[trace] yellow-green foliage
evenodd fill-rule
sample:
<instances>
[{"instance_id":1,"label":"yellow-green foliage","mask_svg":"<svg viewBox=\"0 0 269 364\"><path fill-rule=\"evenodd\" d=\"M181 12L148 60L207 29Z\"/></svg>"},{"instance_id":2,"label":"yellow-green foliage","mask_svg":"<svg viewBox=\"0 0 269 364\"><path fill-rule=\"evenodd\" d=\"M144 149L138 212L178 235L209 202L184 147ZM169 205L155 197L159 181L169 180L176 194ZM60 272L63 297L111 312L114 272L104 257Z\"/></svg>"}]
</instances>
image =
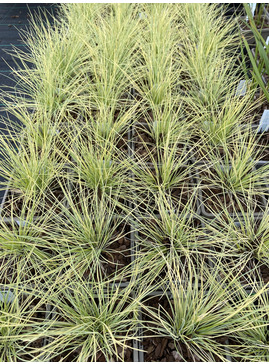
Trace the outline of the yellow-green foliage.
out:
<instances>
[{"instance_id":1,"label":"yellow-green foliage","mask_svg":"<svg viewBox=\"0 0 269 364\"><path fill-rule=\"evenodd\" d=\"M18 81L16 90L1 92L0 98L8 117L1 119L7 127L0 137L1 160L0 165L1 190L8 188L1 211L0 232L0 357L3 361L124 361L142 336L159 337L173 347L171 356L180 360L207 361L228 361L230 354L236 361L268 361L269 352L267 328L269 307L268 296L269 245L268 222L268 165L256 165L267 150L259 145L252 123L255 118L254 85L247 84L245 97L237 95L236 90L241 77L238 64L239 34L235 27L236 21L223 18L220 4L120 4L66 3L59 6L58 16L51 19L44 13L31 18L30 28L24 35L27 50L13 48L12 54L23 66L13 71ZM138 360L138 352L133 351L131 360ZM6 292L13 292L15 299L9 300ZM14 116L20 121L20 125L11 121Z\"/></svg>"}]
</instances>

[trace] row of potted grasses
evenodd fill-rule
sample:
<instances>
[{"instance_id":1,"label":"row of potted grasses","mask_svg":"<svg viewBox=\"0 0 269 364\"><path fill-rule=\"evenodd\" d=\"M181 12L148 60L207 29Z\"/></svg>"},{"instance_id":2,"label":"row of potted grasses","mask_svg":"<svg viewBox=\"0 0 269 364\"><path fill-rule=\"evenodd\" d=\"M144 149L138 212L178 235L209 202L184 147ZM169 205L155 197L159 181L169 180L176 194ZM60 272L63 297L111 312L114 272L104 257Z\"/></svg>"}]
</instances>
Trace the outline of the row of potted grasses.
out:
<instances>
[{"instance_id":1,"label":"row of potted grasses","mask_svg":"<svg viewBox=\"0 0 269 364\"><path fill-rule=\"evenodd\" d=\"M239 46L239 34L234 31L237 21L224 19L218 6L206 4L62 4L52 26L34 19L29 30L24 36L29 52L14 48L13 54L23 62L25 68L13 71L19 82L16 91L3 91L1 99L6 105L5 110L20 120L22 128L6 119L10 131L0 139L2 156L0 174L10 182L2 205L0 234L1 244L1 293L0 297L2 328L1 361L56 361L230 361L267 361L269 352L267 332L268 312L268 208L267 197L268 165L256 163L264 156L257 132L252 128L256 105L253 101L255 90L248 88L244 97L236 95L241 69L236 62Z\"/></svg>"}]
</instances>

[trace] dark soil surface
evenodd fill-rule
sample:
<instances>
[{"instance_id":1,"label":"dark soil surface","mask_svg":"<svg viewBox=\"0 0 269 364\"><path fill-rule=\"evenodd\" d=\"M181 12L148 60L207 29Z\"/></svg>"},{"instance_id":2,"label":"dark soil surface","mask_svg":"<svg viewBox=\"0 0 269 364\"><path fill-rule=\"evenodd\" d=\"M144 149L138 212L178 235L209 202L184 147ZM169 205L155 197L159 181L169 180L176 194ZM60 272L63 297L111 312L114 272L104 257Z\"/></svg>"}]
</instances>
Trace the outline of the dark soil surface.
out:
<instances>
[{"instance_id":1,"label":"dark soil surface","mask_svg":"<svg viewBox=\"0 0 269 364\"><path fill-rule=\"evenodd\" d=\"M260 266L259 271L260 269L260 274L265 284L267 284L269 281L269 265L266 265L264 264Z\"/></svg>"},{"instance_id":2,"label":"dark soil surface","mask_svg":"<svg viewBox=\"0 0 269 364\"><path fill-rule=\"evenodd\" d=\"M57 356L51 360L49 361L54 362L58 362L63 361L63 357L64 358L64 362L77 362L81 349L79 346L76 350L68 349L61 355ZM118 346L117 349L118 354L122 359L122 361L127 362L133 362L133 350L129 348L124 349L124 350ZM96 361L94 362L107 362L107 361L104 354L103 353L99 351L96 356ZM114 362L118 362L120 360L115 357L112 357L110 361ZM129 342L128 345L132 346L132 342Z\"/></svg>"},{"instance_id":3,"label":"dark soil surface","mask_svg":"<svg viewBox=\"0 0 269 364\"><path fill-rule=\"evenodd\" d=\"M202 199L205 211L208 214L221 213L223 210L223 206L225 206L228 212L232 214L242 213L242 208L245 212L249 211L249 202L242 195L238 194L237 196L240 200L242 207L239 206L235 197L231 194L226 193L222 190L217 188L203 188L201 191L202 195ZM264 201L262 197L254 195L252 199L252 207L255 213L264 212Z\"/></svg>"},{"instance_id":4,"label":"dark soil surface","mask_svg":"<svg viewBox=\"0 0 269 364\"><path fill-rule=\"evenodd\" d=\"M156 338L158 337L150 338L144 338L143 343L144 350L146 350L144 362L203 362L205 361L196 354L188 349L187 345L180 342L176 343L170 338L166 337ZM220 362L221 360L217 356L213 355L214 359L214 362Z\"/></svg>"},{"instance_id":5,"label":"dark soil surface","mask_svg":"<svg viewBox=\"0 0 269 364\"><path fill-rule=\"evenodd\" d=\"M145 162L151 162L155 161L160 164L161 158L163 154L163 151L161 146L162 136L160 135L159 143L157 143L150 131L150 124L147 124L143 118L142 121L138 122L134 125L133 132L134 155L138 160L141 159ZM180 156L184 152L185 148L183 144L178 143L177 148L177 155Z\"/></svg>"},{"instance_id":6,"label":"dark soil surface","mask_svg":"<svg viewBox=\"0 0 269 364\"><path fill-rule=\"evenodd\" d=\"M26 216L27 214L32 207L31 201L26 207L24 197L22 197L21 193L9 190L6 197L1 213L2 217L16 217L21 216L23 209ZM55 213L60 213L61 209L55 203L55 201L62 202L64 198L63 192L59 186L55 186L52 191L46 193L45 197L42 201L42 205L40 202L38 209L37 207L35 217L41 217L47 211L54 209Z\"/></svg>"},{"instance_id":7,"label":"dark soil surface","mask_svg":"<svg viewBox=\"0 0 269 364\"><path fill-rule=\"evenodd\" d=\"M128 133L126 133L122 136L120 136L118 141L116 145L116 146L119 150L125 154L131 153L130 150L130 145L128 135Z\"/></svg>"},{"instance_id":8,"label":"dark soil surface","mask_svg":"<svg viewBox=\"0 0 269 364\"><path fill-rule=\"evenodd\" d=\"M155 160L157 157L157 153L155 141L149 133L148 129L145 125L139 126L136 125L134 129L134 155L139 158L143 159L146 162L152 162L153 157Z\"/></svg>"},{"instance_id":9,"label":"dark soil surface","mask_svg":"<svg viewBox=\"0 0 269 364\"><path fill-rule=\"evenodd\" d=\"M103 257L108 261L105 263L103 263L104 271L106 275L111 275L121 268L125 267L131 263L131 248L130 229L129 225L124 226L122 225L118 228L119 232L118 239L109 246L109 249L115 250L113 251L115 252L107 253L104 252ZM124 231L121 229L124 228Z\"/></svg>"},{"instance_id":10,"label":"dark soil surface","mask_svg":"<svg viewBox=\"0 0 269 364\"><path fill-rule=\"evenodd\" d=\"M44 344L44 339L40 338L32 342L30 346L26 341L25 343L21 343L21 346L26 345L24 346L28 345L28 349L27 351L31 352L32 350L41 349L35 354L31 355L30 353L28 354L20 355L19 358L22 359L17 361L32 361L35 356L41 352L42 352L43 342Z\"/></svg>"},{"instance_id":11,"label":"dark soil surface","mask_svg":"<svg viewBox=\"0 0 269 364\"><path fill-rule=\"evenodd\" d=\"M130 225L120 224L114 233L113 239L113 243L108 246L109 252L103 252L102 257L102 272L104 277L112 275L117 272L131 264L131 246L130 229ZM88 277L91 272L92 271L88 270L84 274L85 280ZM122 281L126 281L126 279L122 278Z\"/></svg>"}]
</instances>

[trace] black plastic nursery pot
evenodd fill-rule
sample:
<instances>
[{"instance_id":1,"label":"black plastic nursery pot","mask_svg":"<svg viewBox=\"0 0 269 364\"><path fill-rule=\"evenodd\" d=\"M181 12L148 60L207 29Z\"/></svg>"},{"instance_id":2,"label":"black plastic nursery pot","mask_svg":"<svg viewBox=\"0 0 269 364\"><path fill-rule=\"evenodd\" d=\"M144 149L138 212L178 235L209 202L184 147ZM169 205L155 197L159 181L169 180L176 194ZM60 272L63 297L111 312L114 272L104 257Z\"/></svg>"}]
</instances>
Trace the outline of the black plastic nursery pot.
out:
<instances>
[{"instance_id":1,"label":"black plastic nursery pot","mask_svg":"<svg viewBox=\"0 0 269 364\"><path fill-rule=\"evenodd\" d=\"M122 235L123 236L119 235L119 239L114 238L112 243L108 248L114 250L108 253L104 253L102 259L104 259L104 263L102 265L102 270L104 277L112 277L117 271L120 275L119 282L120 287L124 287L129 284L129 281L121 274L121 270L127 266L131 266L134 260L134 246L132 230L132 225L127 223L122 223L122 228L127 232ZM85 278L86 280L88 275L85 271ZM121 226L118 227L121 229Z\"/></svg>"},{"instance_id":2,"label":"black plastic nursery pot","mask_svg":"<svg viewBox=\"0 0 269 364\"><path fill-rule=\"evenodd\" d=\"M253 34L252 30L248 29L244 23L245 20L246 22L246 16L239 18L239 24L241 33L246 39L249 45L254 45L256 44L255 37ZM267 41L267 39L269 36L269 15L265 8L263 10L262 20L264 21L262 29L258 29L264 40Z\"/></svg>"},{"instance_id":3,"label":"black plastic nursery pot","mask_svg":"<svg viewBox=\"0 0 269 364\"><path fill-rule=\"evenodd\" d=\"M249 45L255 45L256 43L255 36L254 36L252 31L250 30L244 29L242 25L240 25L240 29L241 33L245 38L247 41ZM269 27L268 27L260 30L260 33L264 40L266 41L269 36Z\"/></svg>"}]
</instances>

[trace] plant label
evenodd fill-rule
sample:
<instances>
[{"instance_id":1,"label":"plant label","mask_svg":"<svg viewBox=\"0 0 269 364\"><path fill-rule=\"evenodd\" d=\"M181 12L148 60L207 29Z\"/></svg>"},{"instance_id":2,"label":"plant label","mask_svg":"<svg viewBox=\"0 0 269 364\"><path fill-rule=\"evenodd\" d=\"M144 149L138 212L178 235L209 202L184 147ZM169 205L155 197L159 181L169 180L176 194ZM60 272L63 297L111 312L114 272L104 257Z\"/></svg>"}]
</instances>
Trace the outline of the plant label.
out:
<instances>
[{"instance_id":1,"label":"plant label","mask_svg":"<svg viewBox=\"0 0 269 364\"><path fill-rule=\"evenodd\" d=\"M139 15L140 20L141 18L142 20L147 18L147 16L145 12L139 12L138 17Z\"/></svg>"},{"instance_id":2,"label":"plant label","mask_svg":"<svg viewBox=\"0 0 269 364\"><path fill-rule=\"evenodd\" d=\"M48 132L52 135L56 135L60 134L60 132L57 128L56 130L51 130Z\"/></svg>"},{"instance_id":3,"label":"plant label","mask_svg":"<svg viewBox=\"0 0 269 364\"><path fill-rule=\"evenodd\" d=\"M159 127L157 126L160 125L160 123L156 120L155 120L152 125L153 130L155 130Z\"/></svg>"},{"instance_id":4,"label":"plant label","mask_svg":"<svg viewBox=\"0 0 269 364\"><path fill-rule=\"evenodd\" d=\"M255 12L256 8L256 4L258 3L248 3L249 6L253 17L254 17ZM247 15L246 17L246 21L248 21L249 20Z\"/></svg>"},{"instance_id":5,"label":"plant label","mask_svg":"<svg viewBox=\"0 0 269 364\"><path fill-rule=\"evenodd\" d=\"M269 36L268 36L265 43L267 44L264 46L264 49L266 49L269 44Z\"/></svg>"},{"instance_id":6,"label":"plant label","mask_svg":"<svg viewBox=\"0 0 269 364\"><path fill-rule=\"evenodd\" d=\"M24 220L15 220L18 226L24 226L22 227L26 226L27 222Z\"/></svg>"},{"instance_id":7,"label":"plant label","mask_svg":"<svg viewBox=\"0 0 269 364\"><path fill-rule=\"evenodd\" d=\"M211 123L210 122L209 120L206 120L202 121L202 125L206 128L204 129L208 129L209 128Z\"/></svg>"},{"instance_id":8,"label":"plant label","mask_svg":"<svg viewBox=\"0 0 269 364\"><path fill-rule=\"evenodd\" d=\"M14 294L10 291L0 291L0 302L7 303L11 303L13 302L15 298Z\"/></svg>"},{"instance_id":9,"label":"plant label","mask_svg":"<svg viewBox=\"0 0 269 364\"><path fill-rule=\"evenodd\" d=\"M269 130L269 110L264 110L263 114L259 123L258 132L265 132Z\"/></svg>"},{"instance_id":10,"label":"plant label","mask_svg":"<svg viewBox=\"0 0 269 364\"><path fill-rule=\"evenodd\" d=\"M247 84L246 80L240 80L240 81L237 87L235 95L238 96L245 96L247 89Z\"/></svg>"}]
</instances>

